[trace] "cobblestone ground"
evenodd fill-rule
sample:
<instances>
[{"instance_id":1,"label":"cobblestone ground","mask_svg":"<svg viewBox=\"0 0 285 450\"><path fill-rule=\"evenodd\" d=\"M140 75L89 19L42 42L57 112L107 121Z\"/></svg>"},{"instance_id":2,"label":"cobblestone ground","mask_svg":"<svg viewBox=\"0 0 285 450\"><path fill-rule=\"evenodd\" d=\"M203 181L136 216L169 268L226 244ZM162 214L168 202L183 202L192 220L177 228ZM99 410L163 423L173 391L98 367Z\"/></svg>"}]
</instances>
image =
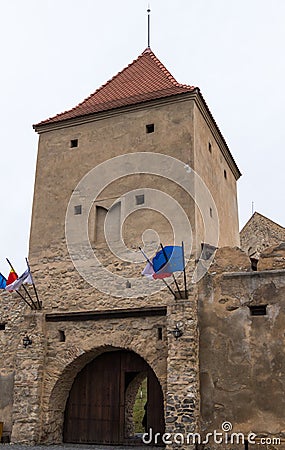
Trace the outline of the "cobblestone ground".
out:
<instances>
[{"instance_id":1,"label":"cobblestone ground","mask_svg":"<svg viewBox=\"0 0 285 450\"><path fill-rule=\"evenodd\" d=\"M115 446L93 445L85 445L79 444L81 445L74 444L54 445L42 446L44 445L36 446L21 445L9 444L0 444L0 450L88 450L130 450L162 450L164 447L134 446L121 446L113 445Z\"/></svg>"}]
</instances>

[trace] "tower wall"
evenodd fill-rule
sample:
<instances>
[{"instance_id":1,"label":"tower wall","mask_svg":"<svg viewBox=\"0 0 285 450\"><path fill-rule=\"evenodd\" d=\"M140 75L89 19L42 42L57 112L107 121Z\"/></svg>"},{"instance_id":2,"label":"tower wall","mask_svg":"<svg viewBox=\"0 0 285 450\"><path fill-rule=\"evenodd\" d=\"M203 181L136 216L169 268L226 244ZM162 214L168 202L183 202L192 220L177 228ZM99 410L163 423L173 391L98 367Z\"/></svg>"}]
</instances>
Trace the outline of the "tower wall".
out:
<instances>
[{"instance_id":1,"label":"tower wall","mask_svg":"<svg viewBox=\"0 0 285 450\"><path fill-rule=\"evenodd\" d=\"M32 222L30 238L30 256L48 248L51 243L60 243L64 237L65 216L68 203L73 191L81 179L93 168L107 160L123 154L138 152L154 152L168 155L193 165L193 101L188 102L165 102L154 104L150 107L136 109L102 115L98 114L93 121L74 126L64 127L45 132L40 134L34 200ZM101 198L110 198L113 202L120 194L139 187L138 180L129 178L122 181L118 181L103 192ZM171 190L169 181L161 178L158 182L153 176L149 176L146 184L153 188L169 191L175 195L176 186ZM183 199L181 192L177 198L182 201L190 216L193 216L191 199L187 198ZM152 133L146 133L146 125L153 123L156 130ZM70 148L71 139L78 139L78 147ZM118 178L114 171L114 179Z\"/></svg>"},{"instance_id":2,"label":"tower wall","mask_svg":"<svg viewBox=\"0 0 285 450\"><path fill-rule=\"evenodd\" d=\"M195 104L194 111L194 166L195 170L200 176L210 191L217 209L219 224L219 247L240 245L238 217L237 190L236 178L228 162L225 157L225 145L213 122L212 118L208 116L203 107L199 104ZM198 210L196 208L196 220L197 244L204 242L203 233L203 222ZM210 215L210 205L208 205L208 215Z\"/></svg>"}]
</instances>

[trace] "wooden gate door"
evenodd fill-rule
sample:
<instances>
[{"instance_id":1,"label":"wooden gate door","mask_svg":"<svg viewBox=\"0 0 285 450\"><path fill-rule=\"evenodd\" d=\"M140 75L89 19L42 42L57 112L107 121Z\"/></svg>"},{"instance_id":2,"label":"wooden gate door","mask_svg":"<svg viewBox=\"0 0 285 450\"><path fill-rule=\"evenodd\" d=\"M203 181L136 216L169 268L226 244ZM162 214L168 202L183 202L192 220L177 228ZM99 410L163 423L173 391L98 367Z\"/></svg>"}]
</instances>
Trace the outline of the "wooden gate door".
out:
<instances>
[{"instance_id":1,"label":"wooden gate door","mask_svg":"<svg viewBox=\"0 0 285 450\"><path fill-rule=\"evenodd\" d=\"M160 385L153 371L151 369L148 371L147 382L147 390L148 394L147 399L147 430L152 429L154 434L158 433L163 434L165 431L164 413L163 396L162 390ZM161 439L157 440L161 443Z\"/></svg>"},{"instance_id":2,"label":"wooden gate door","mask_svg":"<svg viewBox=\"0 0 285 450\"><path fill-rule=\"evenodd\" d=\"M129 351L113 351L102 354L90 363L77 375L70 392L66 407L63 435L64 442L75 443L120 444L124 443L125 421L125 393L130 373L146 372L148 377L148 390L149 394L147 411L148 419L148 426L152 427L154 431L164 433L163 404L162 393L159 383L152 370L144 360L134 353Z\"/></svg>"}]
</instances>

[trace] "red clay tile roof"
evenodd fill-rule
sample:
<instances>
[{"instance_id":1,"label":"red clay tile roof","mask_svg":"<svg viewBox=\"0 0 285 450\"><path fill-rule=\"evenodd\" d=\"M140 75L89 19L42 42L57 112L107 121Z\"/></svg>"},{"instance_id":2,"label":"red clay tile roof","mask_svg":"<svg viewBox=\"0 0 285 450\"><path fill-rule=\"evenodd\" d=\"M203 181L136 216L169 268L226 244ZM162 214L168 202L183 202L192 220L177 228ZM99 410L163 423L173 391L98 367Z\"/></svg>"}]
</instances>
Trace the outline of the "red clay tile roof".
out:
<instances>
[{"instance_id":1,"label":"red clay tile roof","mask_svg":"<svg viewBox=\"0 0 285 450\"><path fill-rule=\"evenodd\" d=\"M39 123L34 127L47 124L54 123L116 108L179 94L193 91L196 87L179 84L175 79L153 53L150 48L146 48L140 56L129 65L77 106L71 109Z\"/></svg>"}]
</instances>

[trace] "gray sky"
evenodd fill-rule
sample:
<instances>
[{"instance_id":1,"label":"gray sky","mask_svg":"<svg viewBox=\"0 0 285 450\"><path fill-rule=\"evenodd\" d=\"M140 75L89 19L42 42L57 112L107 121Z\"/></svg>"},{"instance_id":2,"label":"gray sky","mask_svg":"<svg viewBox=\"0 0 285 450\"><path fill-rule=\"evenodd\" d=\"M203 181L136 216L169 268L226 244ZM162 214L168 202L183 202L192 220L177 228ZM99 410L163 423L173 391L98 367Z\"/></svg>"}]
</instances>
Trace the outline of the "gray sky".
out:
<instances>
[{"instance_id":1,"label":"gray sky","mask_svg":"<svg viewBox=\"0 0 285 450\"><path fill-rule=\"evenodd\" d=\"M33 124L76 105L139 55L147 45L146 28L146 11L148 4L146 0L8 0L1 0L0 7L1 70L0 74L1 122L1 161L2 171L0 181L2 197L0 270L6 275L9 270L4 258L9 257L19 273L25 268L28 244L37 148L37 134L31 129ZM285 134L285 65L284 56L285 34L285 0L151 0L151 49L179 82L199 86L222 132L243 175L238 184L239 194L240 224L244 225L251 215L252 200L255 210L285 226L284 192Z\"/></svg>"}]
</instances>

